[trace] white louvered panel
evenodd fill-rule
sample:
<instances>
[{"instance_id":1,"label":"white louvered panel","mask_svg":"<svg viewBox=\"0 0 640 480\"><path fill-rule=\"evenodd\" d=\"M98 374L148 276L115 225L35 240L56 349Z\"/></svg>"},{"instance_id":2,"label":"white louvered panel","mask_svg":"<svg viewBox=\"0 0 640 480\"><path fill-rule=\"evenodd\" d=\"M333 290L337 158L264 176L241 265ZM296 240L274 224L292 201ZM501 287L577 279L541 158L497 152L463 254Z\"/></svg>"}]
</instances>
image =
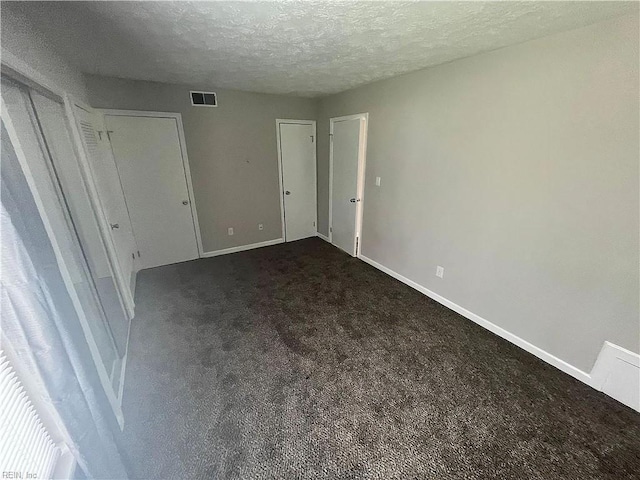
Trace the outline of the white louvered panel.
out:
<instances>
[{"instance_id":1,"label":"white louvered panel","mask_svg":"<svg viewBox=\"0 0 640 480\"><path fill-rule=\"evenodd\" d=\"M84 120L80 120L79 122L84 140L86 145L89 150L93 153L97 150L97 145L98 145L96 136L95 131L92 124Z\"/></svg>"},{"instance_id":2,"label":"white louvered panel","mask_svg":"<svg viewBox=\"0 0 640 480\"><path fill-rule=\"evenodd\" d=\"M22 474L24 478L37 478L41 479L50 478L61 452L51 439L14 371L4 355L0 352L0 471Z\"/></svg>"}]
</instances>

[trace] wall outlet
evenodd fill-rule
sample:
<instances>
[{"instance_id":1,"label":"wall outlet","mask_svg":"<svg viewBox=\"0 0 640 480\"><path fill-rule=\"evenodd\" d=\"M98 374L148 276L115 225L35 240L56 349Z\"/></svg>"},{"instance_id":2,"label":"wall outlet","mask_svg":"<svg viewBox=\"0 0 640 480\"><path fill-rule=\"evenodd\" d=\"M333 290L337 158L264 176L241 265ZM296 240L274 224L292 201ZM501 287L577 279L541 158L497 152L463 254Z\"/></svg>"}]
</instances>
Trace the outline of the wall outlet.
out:
<instances>
[{"instance_id":1,"label":"wall outlet","mask_svg":"<svg viewBox=\"0 0 640 480\"><path fill-rule=\"evenodd\" d=\"M436 271L436 276L440 278L443 278L444 274L444 267L440 266L437 266Z\"/></svg>"},{"instance_id":2,"label":"wall outlet","mask_svg":"<svg viewBox=\"0 0 640 480\"><path fill-rule=\"evenodd\" d=\"M376 177L375 181L375 185L378 186L382 185L381 184L381 177Z\"/></svg>"},{"instance_id":3,"label":"wall outlet","mask_svg":"<svg viewBox=\"0 0 640 480\"><path fill-rule=\"evenodd\" d=\"M258 228L261 232L264 228L264 227L262 223L261 223L259 225L258 223Z\"/></svg>"},{"instance_id":4,"label":"wall outlet","mask_svg":"<svg viewBox=\"0 0 640 480\"><path fill-rule=\"evenodd\" d=\"M228 230L228 235L231 236L234 234L234 231L232 227L229 227Z\"/></svg>"}]
</instances>

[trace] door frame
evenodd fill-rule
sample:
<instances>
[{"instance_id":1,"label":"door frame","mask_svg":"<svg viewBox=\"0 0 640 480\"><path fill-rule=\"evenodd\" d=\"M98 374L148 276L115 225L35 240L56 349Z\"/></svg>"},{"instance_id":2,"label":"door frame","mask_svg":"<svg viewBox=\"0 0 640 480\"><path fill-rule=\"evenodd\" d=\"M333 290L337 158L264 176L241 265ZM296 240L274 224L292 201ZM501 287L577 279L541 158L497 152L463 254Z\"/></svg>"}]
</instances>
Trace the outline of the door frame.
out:
<instances>
[{"instance_id":1,"label":"door frame","mask_svg":"<svg viewBox=\"0 0 640 480\"><path fill-rule=\"evenodd\" d=\"M144 111L113 109L96 109L106 116L119 116L140 117L163 118L169 118L175 120L177 125L182 160L190 206L196 239L198 258L203 258L204 251L203 250L201 235L194 194L191 173L186 146L182 117L181 113L169 112Z\"/></svg>"},{"instance_id":2,"label":"door frame","mask_svg":"<svg viewBox=\"0 0 640 480\"><path fill-rule=\"evenodd\" d=\"M283 173L280 126L283 124L292 124L311 125L313 128L313 142L314 146L313 153L313 161L315 166L314 171L314 183L315 189L314 193L315 203L315 213L314 222L317 231L318 218L317 211L317 125L315 120L280 119L276 119L276 136L277 144L278 166L279 195L280 199L281 224L282 228L282 239L286 243L286 230L285 217L284 198Z\"/></svg>"},{"instance_id":3,"label":"door frame","mask_svg":"<svg viewBox=\"0 0 640 480\"><path fill-rule=\"evenodd\" d=\"M342 121L360 119L359 152L357 175L357 197L361 200L356 203L355 236L354 241L355 257L359 258L360 256L362 241L362 223L364 200L365 177L367 146L368 124L368 112L363 113L330 118L329 147L329 203L328 236L329 242L333 244L332 239L333 207L333 139L334 125Z\"/></svg>"}]
</instances>

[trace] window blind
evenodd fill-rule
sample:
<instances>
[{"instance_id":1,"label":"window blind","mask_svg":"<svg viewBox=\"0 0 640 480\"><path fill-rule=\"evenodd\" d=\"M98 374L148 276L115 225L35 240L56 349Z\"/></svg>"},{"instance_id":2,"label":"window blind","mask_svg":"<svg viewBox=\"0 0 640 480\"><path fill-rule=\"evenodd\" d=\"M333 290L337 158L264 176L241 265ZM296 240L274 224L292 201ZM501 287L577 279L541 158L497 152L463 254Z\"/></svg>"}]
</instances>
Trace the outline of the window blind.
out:
<instances>
[{"instance_id":1,"label":"window blind","mask_svg":"<svg viewBox=\"0 0 640 480\"><path fill-rule=\"evenodd\" d=\"M61 453L60 449L52 440L36 411L24 388L3 352L0 349L0 474L4 478L33 478L42 479L51 478Z\"/></svg>"}]
</instances>

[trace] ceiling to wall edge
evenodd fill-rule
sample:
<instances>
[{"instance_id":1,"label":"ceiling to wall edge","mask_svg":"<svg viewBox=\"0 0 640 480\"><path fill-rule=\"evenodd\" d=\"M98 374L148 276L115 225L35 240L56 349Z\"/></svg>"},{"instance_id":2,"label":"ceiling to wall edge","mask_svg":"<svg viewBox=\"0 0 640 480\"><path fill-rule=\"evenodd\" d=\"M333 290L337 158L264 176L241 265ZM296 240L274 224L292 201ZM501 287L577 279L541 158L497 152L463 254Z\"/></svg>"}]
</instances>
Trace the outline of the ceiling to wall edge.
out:
<instances>
[{"instance_id":1,"label":"ceiling to wall edge","mask_svg":"<svg viewBox=\"0 0 640 480\"><path fill-rule=\"evenodd\" d=\"M79 71L83 77L93 77L145 83L152 83L162 85L170 85L178 87L197 90L238 92L269 96L308 99L319 102L325 99L359 89L368 86L411 75L445 65L472 58L478 57L533 42L578 30L591 27L597 24L625 17L633 14L626 13L624 14L598 20L589 24L556 32L538 37L507 45L476 52L472 54L448 60L424 67L362 83L345 89L330 93L313 95L305 95L289 93L272 93L253 90L237 89L223 87L219 88L212 84L207 85L184 83L164 82L139 78L114 76L91 72ZM69 63L69 58L64 59Z\"/></svg>"}]
</instances>

